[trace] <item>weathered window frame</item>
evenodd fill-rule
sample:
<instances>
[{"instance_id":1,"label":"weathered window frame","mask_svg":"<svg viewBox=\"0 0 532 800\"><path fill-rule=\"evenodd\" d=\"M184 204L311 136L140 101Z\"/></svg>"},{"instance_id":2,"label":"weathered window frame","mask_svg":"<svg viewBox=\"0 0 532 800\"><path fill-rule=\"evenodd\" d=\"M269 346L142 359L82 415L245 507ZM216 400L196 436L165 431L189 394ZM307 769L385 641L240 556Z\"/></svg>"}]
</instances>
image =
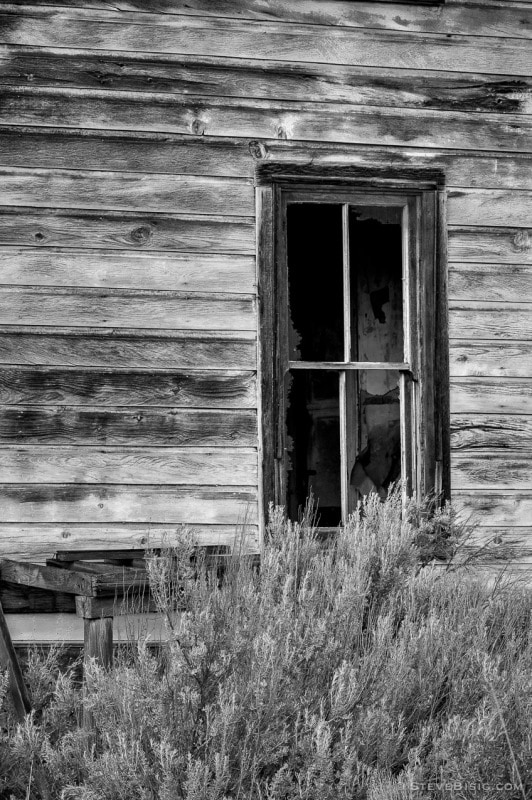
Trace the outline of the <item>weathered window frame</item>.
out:
<instances>
[{"instance_id":1,"label":"weathered window frame","mask_svg":"<svg viewBox=\"0 0 532 800\"><path fill-rule=\"evenodd\" d=\"M259 363L260 389L259 422L262 508L266 513L269 503L284 505L284 377L289 366L285 330L288 302L286 294L285 211L287 197L327 202L358 202L359 198L386 205L400 198L405 209L403 229L403 247L407 290L404 302L405 364L401 366L401 432L403 472L410 480L409 490L421 496L434 492L439 497L450 497L449 456L449 413L445 195L443 174L431 170L418 170L414 173L393 173L342 166L325 168L271 163L260 165L256 174L257 228L257 270L259 313ZM363 368L359 362L346 368Z\"/></svg>"}]
</instances>

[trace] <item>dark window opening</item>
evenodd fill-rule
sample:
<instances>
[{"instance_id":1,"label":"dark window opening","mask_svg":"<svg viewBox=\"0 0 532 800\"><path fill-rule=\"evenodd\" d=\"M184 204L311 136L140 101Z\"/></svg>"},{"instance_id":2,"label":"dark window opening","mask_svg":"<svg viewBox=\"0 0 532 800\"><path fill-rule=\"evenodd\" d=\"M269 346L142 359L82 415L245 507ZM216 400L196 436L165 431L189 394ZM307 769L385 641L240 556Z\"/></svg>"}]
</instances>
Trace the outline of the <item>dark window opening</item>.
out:
<instances>
[{"instance_id":1,"label":"dark window opening","mask_svg":"<svg viewBox=\"0 0 532 800\"><path fill-rule=\"evenodd\" d=\"M400 393L398 372L390 369L368 370L345 369L355 362L404 363L403 306L403 245L401 208L315 203L293 203L287 205L286 242L288 281L288 360L298 362L286 377L286 504L290 518L296 518L311 493L317 502L320 526L337 526L365 494L376 491L383 497L391 483L401 478ZM347 475L342 498L342 471ZM334 369L326 370L327 362L335 362Z\"/></svg>"}]
</instances>

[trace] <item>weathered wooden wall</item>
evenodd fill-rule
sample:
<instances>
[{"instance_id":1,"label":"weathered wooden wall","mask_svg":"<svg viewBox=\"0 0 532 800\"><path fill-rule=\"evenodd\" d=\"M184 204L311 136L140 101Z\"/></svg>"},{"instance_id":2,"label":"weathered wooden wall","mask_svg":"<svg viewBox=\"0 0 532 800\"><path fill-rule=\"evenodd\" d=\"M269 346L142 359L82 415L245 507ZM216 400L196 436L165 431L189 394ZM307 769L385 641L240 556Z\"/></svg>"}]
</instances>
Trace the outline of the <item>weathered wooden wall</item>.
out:
<instances>
[{"instance_id":1,"label":"weathered wooden wall","mask_svg":"<svg viewBox=\"0 0 532 800\"><path fill-rule=\"evenodd\" d=\"M445 169L448 185L451 393L454 500L481 520L483 534L532 543L532 260L531 57L532 3L509 0L448 0L445 6L337 0L186 0L41 0L32 4L3 3L0 9L1 134L0 139L0 472L1 490L0 551L11 554L46 554L60 546L153 543L180 522L193 523L204 542L227 541L246 512L252 539L257 531L257 429L254 169L261 160L324 164L434 166Z\"/></svg>"}]
</instances>

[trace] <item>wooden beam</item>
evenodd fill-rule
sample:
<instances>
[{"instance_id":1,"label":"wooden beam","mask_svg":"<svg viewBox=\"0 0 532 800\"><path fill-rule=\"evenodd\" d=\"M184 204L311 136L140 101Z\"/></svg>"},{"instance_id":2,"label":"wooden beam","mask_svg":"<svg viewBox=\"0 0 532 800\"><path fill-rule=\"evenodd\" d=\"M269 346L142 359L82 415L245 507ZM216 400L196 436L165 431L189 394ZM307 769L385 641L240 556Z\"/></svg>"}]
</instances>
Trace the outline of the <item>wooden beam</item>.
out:
<instances>
[{"instance_id":1,"label":"wooden beam","mask_svg":"<svg viewBox=\"0 0 532 800\"><path fill-rule=\"evenodd\" d=\"M69 571L27 562L20 562L4 558L0 563L0 576L2 580L46 590L75 594L94 595L94 576Z\"/></svg>"},{"instance_id":2,"label":"wooden beam","mask_svg":"<svg viewBox=\"0 0 532 800\"><path fill-rule=\"evenodd\" d=\"M144 558L146 551L145 549L107 549L103 550L72 550L58 551L55 555L56 560L62 562L86 561L97 560L105 558L122 559L128 559Z\"/></svg>"},{"instance_id":3,"label":"wooden beam","mask_svg":"<svg viewBox=\"0 0 532 800\"><path fill-rule=\"evenodd\" d=\"M78 596L75 598L76 608L76 614L84 619L96 619L132 613L153 613L158 611L155 601L151 598L144 595L140 595L124 598L116 598L112 597L102 598L97 598L86 596Z\"/></svg>"},{"instance_id":4,"label":"wooden beam","mask_svg":"<svg viewBox=\"0 0 532 800\"><path fill-rule=\"evenodd\" d=\"M0 665L3 669L8 671L9 679L8 690L17 718L22 721L27 713L31 711L31 705L29 696L23 680L20 667L12 642L9 630L4 615L1 603L0 604Z\"/></svg>"},{"instance_id":5,"label":"wooden beam","mask_svg":"<svg viewBox=\"0 0 532 800\"><path fill-rule=\"evenodd\" d=\"M46 566L25 562L20 562L6 559L1 562L1 576L3 580L28 586L78 595L95 596L126 592L128 589L144 587L147 583L146 572L124 568L113 569L109 567L105 572L97 572L81 562L57 562L51 567L52 559ZM77 569L69 569L72 564L76 564Z\"/></svg>"}]
</instances>

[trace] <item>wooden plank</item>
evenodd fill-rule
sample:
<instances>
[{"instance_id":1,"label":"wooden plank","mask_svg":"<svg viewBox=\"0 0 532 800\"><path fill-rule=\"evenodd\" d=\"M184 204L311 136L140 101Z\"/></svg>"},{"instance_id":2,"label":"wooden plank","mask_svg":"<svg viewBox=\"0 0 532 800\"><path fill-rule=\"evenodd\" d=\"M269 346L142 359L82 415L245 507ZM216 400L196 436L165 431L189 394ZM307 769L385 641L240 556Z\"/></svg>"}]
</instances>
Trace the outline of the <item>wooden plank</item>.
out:
<instances>
[{"instance_id":1,"label":"wooden plank","mask_svg":"<svg viewBox=\"0 0 532 800\"><path fill-rule=\"evenodd\" d=\"M188 524L217 524L236 525L245 513L249 514L250 522L256 525L256 491L255 487L139 486L134 487L106 485L58 484L22 486L5 484L0 487L4 521L9 522L82 522L91 523L128 522ZM75 594L92 594L88 591L76 590ZM5 578L13 580L13 576Z\"/></svg>"},{"instance_id":2,"label":"wooden plank","mask_svg":"<svg viewBox=\"0 0 532 800\"><path fill-rule=\"evenodd\" d=\"M449 275L450 283L450 299L455 300L481 300L503 302L514 302L518 303L529 297L532 302L532 272L529 267L518 265L485 264L465 263L455 263L450 265Z\"/></svg>"},{"instance_id":3,"label":"wooden plank","mask_svg":"<svg viewBox=\"0 0 532 800\"><path fill-rule=\"evenodd\" d=\"M508 379L467 377L465 378L452 378L450 388L451 412L471 414L478 413L527 414L532 411L532 379Z\"/></svg>"},{"instance_id":4,"label":"wooden plank","mask_svg":"<svg viewBox=\"0 0 532 800\"><path fill-rule=\"evenodd\" d=\"M254 369L256 365L256 346L253 332L179 332L153 335L153 331L137 332L115 330L111 332L100 329L45 329L34 332L10 332L9 328L0 328L0 363L5 364L49 365L59 367L69 366L106 368L113 367L159 369L176 369L194 367L206 370L219 368Z\"/></svg>"},{"instance_id":5,"label":"wooden plank","mask_svg":"<svg viewBox=\"0 0 532 800\"><path fill-rule=\"evenodd\" d=\"M280 164L348 165L363 170L367 168L391 170L401 175L401 170L433 169L445 172L449 186L461 186L487 188L532 189L532 158L527 154L514 153L431 149L340 144L313 141L311 153L305 143L272 139L251 142L247 139L221 138L208 136L194 137L180 134L78 130L0 125L0 164L7 166L65 168L78 164L84 169L189 175L214 175L253 178L256 165L268 160Z\"/></svg>"},{"instance_id":6,"label":"wooden plank","mask_svg":"<svg viewBox=\"0 0 532 800\"><path fill-rule=\"evenodd\" d=\"M238 448L144 448L140 447L108 448L84 446L53 446L39 445L26 447L0 447L0 482L32 484L41 482L54 483L156 484L241 485L257 485L257 450Z\"/></svg>"},{"instance_id":7,"label":"wooden plank","mask_svg":"<svg viewBox=\"0 0 532 800\"><path fill-rule=\"evenodd\" d=\"M8 686L7 695L11 700L16 716L22 722L31 709L31 705L29 695L25 685L20 667L13 645L8 625L6 621L1 602L0 605L0 667L8 673Z\"/></svg>"},{"instance_id":8,"label":"wooden plank","mask_svg":"<svg viewBox=\"0 0 532 800\"><path fill-rule=\"evenodd\" d=\"M170 256L132 252L102 251L93 252L81 249L39 248L20 248L6 247L0 251L0 283L34 286L52 285L56 286L149 289L179 291L250 293L254 292L255 276L254 258L247 256L216 254L190 254L176 253Z\"/></svg>"},{"instance_id":9,"label":"wooden plank","mask_svg":"<svg viewBox=\"0 0 532 800\"><path fill-rule=\"evenodd\" d=\"M198 371L164 373L124 371L63 369L13 367L0 369L0 403L5 405L34 404L41 406L50 405L144 406L215 408L256 408L256 392L254 372L230 371L205 373Z\"/></svg>"},{"instance_id":10,"label":"wooden plank","mask_svg":"<svg viewBox=\"0 0 532 800\"><path fill-rule=\"evenodd\" d=\"M478 526L472 533L470 544L480 546L488 544L492 547L502 546L516 548L522 556L522 561L530 561L532 553L532 527L517 527L503 526L492 527Z\"/></svg>"},{"instance_id":11,"label":"wooden plank","mask_svg":"<svg viewBox=\"0 0 532 800\"><path fill-rule=\"evenodd\" d=\"M382 145L402 145L446 149L519 151L528 152L532 122L528 116L519 114L467 113L423 109L373 107L369 105L349 106L332 103L308 103L254 99L179 97L169 94L153 95L138 93L67 89L45 89L24 87L19 89L6 88L3 92L3 121L7 124L69 127L73 128L147 131L251 138L274 138L307 141L338 142Z\"/></svg>"},{"instance_id":12,"label":"wooden plank","mask_svg":"<svg viewBox=\"0 0 532 800\"><path fill-rule=\"evenodd\" d=\"M6 613L34 614L47 613L74 613L75 609L74 597L70 594L54 592L27 587L2 581L0 585L0 601Z\"/></svg>"},{"instance_id":13,"label":"wooden plank","mask_svg":"<svg viewBox=\"0 0 532 800\"><path fill-rule=\"evenodd\" d=\"M454 262L464 262L510 264L532 264L532 230L517 228L460 227L456 226L449 229L449 261Z\"/></svg>"},{"instance_id":14,"label":"wooden plank","mask_svg":"<svg viewBox=\"0 0 532 800\"><path fill-rule=\"evenodd\" d=\"M404 68L415 67L421 70L438 69L469 72L492 72L498 74L530 75L528 42L521 39L506 39L501 36L482 37L463 35L455 37L439 33L426 35L418 32L347 28L330 26L325 28L288 22L279 23L266 21L198 18L173 15L162 16L143 14L125 19L123 14L112 11L100 11L96 17L91 10L24 9L24 13L9 13L9 7L3 7L0 17L3 43L54 48L74 48L82 41L85 49L168 54L203 54L208 41L208 53L214 56L235 57L235 40L238 44L238 55L242 58L372 66L393 65Z\"/></svg>"},{"instance_id":15,"label":"wooden plank","mask_svg":"<svg viewBox=\"0 0 532 800\"><path fill-rule=\"evenodd\" d=\"M146 547L168 547L177 543L181 528L172 523L103 523L95 524L79 523L49 524L36 522L26 524L0 523L0 552L2 556L13 558L23 558L33 560L44 560L59 549L72 548L87 549L91 548L108 549L110 556L116 548ZM238 552L258 552L258 530L255 524L245 520L244 514L237 524L202 524L195 522L188 526L198 545L225 545L236 548Z\"/></svg>"},{"instance_id":16,"label":"wooden plank","mask_svg":"<svg viewBox=\"0 0 532 800\"><path fill-rule=\"evenodd\" d=\"M463 516L469 516L471 520L483 525L495 526L529 527L532 514L532 493L516 492L506 492L508 493L483 491L479 493L475 493L470 490L463 494L461 490L455 490L453 497L453 503Z\"/></svg>"},{"instance_id":17,"label":"wooden plank","mask_svg":"<svg viewBox=\"0 0 532 800\"><path fill-rule=\"evenodd\" d=\"M74 614L60 614L55 613L34 615L22 614L8 614L6 619L12 634L12 640L16 646L47 644L55 642L80 646L84 641L83 619ZM148 637L150 642L166 641L167 637L162 614L133 614L126 617L119 616L113 620L113 638L115 642L132 643Z\"/></svg>"},{"instance_id":18,"label":"wooden plank","mask_svg":"<svg viewBox=\"0 0 532 800\"><path fill-rule=\"evenodd\" d=\"M465 414L452 414L451 419L451 445L452 451L478 451L480 455L487 450L496 450L529 453L532 445L532 415Z\"/></svg>"},{"instance_id":19,"label":"wooden plank","mask_svg":"<svg viewBox=\"0 0 532 800\"><path fill-rule=\"evenodd\" d=\"M475 490L489 489L494 490L500 489L529 490L532 486L532 460L521 451L516 453L496 451L480 454L474 452L461 451L453 454L451 464L452 486L462 490L470 489Z\"/></svg>"},{"instance_id":20,"label":"wooden plank","mask_svg":"<svg viewBox=\"0 0 532 800\"><path fill-rule=\"evenodd\" d=\"M109 594L110 590L124 593L128 590L135 591L140 590L145 591L148 587L148 576L144 565L139 569L120 565L82 560L67 562L48 557L46 565L54 568L68 570L77 574L80 573L93 576L96 595Z\"/></svg>"},{"instance_id":21,"label":"wooden plank","mask_svg":"<svg viewBox=\"0 0 532 800\"><path fill-rule=\"evenodd\" d=\"M133 211L179 213L224 214L229 207L233 215L253 216L254 191L250 179L169 175L128 172L113 173L93 170L55 170L31 168L5 168L0 168L0 181L3 204L13 206L53 207L89 209L107 209Z\"/></svg>"},{"instance_id":22,"label":"wooden plank","mask_svg":"<svg viewBox=\"0 0 532 800\"><path fill-rule=\"evenodd\" d=\"M450 189L448 193L448 224L465 225L494 226L505 227L512 226L516 227L529 225L532 218L532 192L487 189L483 190L475 189Z\"/></svg>"},{"instance_id":23,"label":"wooden plank","mask_svg":"<svg viewBox=\"0 0 532 800\"><path fill-rule=\"evenodd\" d=\"M467 340L454 340L450 342L450 373L452 377L465 376L492 376L514 378L532 378L532 349L529 342L473 341Z\"/></svg>"},{"instance_id":24,"label":"wooden plank","mask_svg":"<svg viewBox=\"0 0 532 800\"><path fill-rule=\"evenodd\" d=\"M250 410L235 410L135 409L106 409L55 407L40 408L32 407L2 407L0 417L0 440L2 444L46 444L129 445L133 442L138 446L191 446L222 447L233 446L252 447L256 446L257 429L255 412Z\"/></svg>"},{"instance_id":25,"label":"wooden plank","mask_svg":"<svg viewBox=\"0 0 532 800\"><path fill-rule=\"evenodd\" d=\"M79 130L0 125L0 163L7 166L28 166L56 168L71 168L74 163L85 169L120 171L124 170L145 173L212 175L253 178L254 172L254 163L247 140L221 139L214 137L194 137L164 133L155 133Z\"/></svg>"},{"instance_id":26,"label":"wooden plank","mask_svg":"<svg viewBox=\"0 0 532 800\"><path fill-rule=\"evenodd\" d=\"M61 325L75 327L91 326L109 328L130 328L133 321L138 327L155 329L203 330L210 327L221 330L256 330L253 296L237 295L218 295L206 293L169 293L134 290L116 290L55 288L51 291L47 288L0 288L0 317L4 325Z\"/></svg>"},{"instance_id":27,"label":"wooden plank","mask_svg":"<svg viewBox=\"0 0 532 800\"><path fill-rule=\"evenodd\" d=\"M144 597L108 598L103 597L99 598L78 596L75 598L76 604L76 611L77 615L85 619L97 619L101 617L114 617L115 615L128 614L134 611L138 613L152 613L157 612L157 605L153 599Z\"/></svg>"},{"instance_id":28,"label":"wooden plank","mask_svg":"<svg viewBox=\"0 0 532 800\"><path fill-rule=\"evenodd\" d=\"M237 60L200 56L158 57L122 55L86 52L38 50L34 48L0 45L0 85L58 88L83 88L101 90L186 95L217 96L315 102L319 101L397 107L442 109L446 110L530 113L532 106L532 83L529 79L483 74L467 74L382 67L299 63L287 64L281 61Z\"/></svg>"},{"instance_id":29,"label":"wooden plank","mask_svg":"<svg viewBox=\"0 0 532 800\"><path fill-rule=\"evenodd\" d=\"M532 340L532 306L528 303L515 304L507 303L503 305L478 302L461 302L455 301L450 303L449 320L449 332L450 338L493 339L502 341L521 340Z\"/></svg>"},{"instance_id":30,"label":"wooden plank","mask_svg":"<svg viewBox=\"0 0 532 800\"><path fill-rule=\"evenodd\" d=\"M523 2L492 2L472 3L467 0L459 0L454 7L448 0L443 10L437 2L418 1L413 3L409 0L405 8L404 0L380 0L378 6L368 0L357 0L356 5L350 0L328 0L327 5L321 0L301 0L291 5L282 0L248 0L243 7L241 0L226 0L214 4L211 0L188 0L186 4L176 4L174 0L150 0L149 10L153 13L188 15L204 17L246 19L257 21L295 22L330 26L361 27L389 30L404 30L429 33L462 34L469 31L472 35L503 36L511 38L529 38L532 25L532 13ZM34 0L32 6L51 5L61 8L75 8L109 10L110 4L103 0ZM145 0L116 0L111 7L114 11L129 12L146 10ZM15 0L10 6L29 5L26 0ZM127 18L135 18L130 13Z\"/></svg>"},{"instance_id":31,"label":"wooden plank","mask_svg":"<svg viewBox=\"0 0 532 800\"><path fill-rule=\"evenodd\" d=\"M210 0L188 0L186 4L176 6L174 0L150 0L150 11L168 14L179 14L204 17L228 17L266 22L297 22L304 24L365 28L430 33L462 34L468 32L477 36L504 36L514 38L529 38L532 25L532 11L522 7L516 14L515 3L506 2L496 8L484 2L479 6L469 7L467 0L461 0L457 6L438 7L438 2L409 2L405 4L396 0L381 0L377 6L368 0L358 0L355 4L350 0L330 0L325 4L320 0L300 0L296 3L287 3L283 0L248 0L243 8L241 0L226 0L222 3L214 3ZM54 6L109 8L102 0L69 0L65 4L55 0ZM142 0L118 0L111 6L118 11L143 11L145 6Z\"/></svg>"},{"instance_id":32,"label":"wooden plank","mask_svg":"<svg viewBox=\"0 0 532 800\"><path fill-rule=\"evenodd\" d=\"M248 218L236 217L216 217L156 214L148 215L126 212L93 212L84 210L70 211L61 209L47 210L0 207L0 245L52 247L87 247L91 249L198 252L203 253L235 253L241 255L254 255L254 225Z\"/></svg>"},{"instance_id":33,"label":"wooden plank","mask_svg":"<svg viewBox=\"0 0 532 800\"><path fill-rule=\"evenodd\" d=\"M59 562L67 563L67 564L80 560L101 560L107 558L107 556L112 555L114 559L127 560L128 562L135 559L144 559L146 553L146 549L132 549L130 550L119 550L110 552L105 550L70 550L60 551L55 554L54 559Z\"/></svg>"},{"instance_id":34,"label":"wooden plank","mask_svg":"<svg viewBox=\"0 0 532 800\"><path fill-rule=\"evenodd\" d=\"M51 591L56 591L73 594L93 595L95 590L94 576L81 573L77 573L28 562L24 563L8 559L1 559L0 564L0 573L2 580L23 585Z\"/></svg>"}]
</instances>

